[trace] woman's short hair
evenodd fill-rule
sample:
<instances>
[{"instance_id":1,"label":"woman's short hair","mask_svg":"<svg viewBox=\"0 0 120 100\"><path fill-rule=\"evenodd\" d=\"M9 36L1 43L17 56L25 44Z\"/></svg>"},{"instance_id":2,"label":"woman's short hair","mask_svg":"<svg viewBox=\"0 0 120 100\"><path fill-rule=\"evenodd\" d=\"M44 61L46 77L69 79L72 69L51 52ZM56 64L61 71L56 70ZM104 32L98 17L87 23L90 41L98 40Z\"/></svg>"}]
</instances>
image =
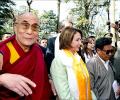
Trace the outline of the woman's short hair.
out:
<instances>
[{"instance_id":1,"label":"woman's short hair","mask_svg":"<svg viewBox=\"0 0 120 100\"><path fill-rule=\"evenodd\" d=\"M59 42L60 40L60 49L67 49L71 47L71 43L72 41L74 36L77 32L80 33L82 39L82 31L78 29L71 27L66 27L66 29L65 27L60 35Z\"/></svg>"}]
</instances>

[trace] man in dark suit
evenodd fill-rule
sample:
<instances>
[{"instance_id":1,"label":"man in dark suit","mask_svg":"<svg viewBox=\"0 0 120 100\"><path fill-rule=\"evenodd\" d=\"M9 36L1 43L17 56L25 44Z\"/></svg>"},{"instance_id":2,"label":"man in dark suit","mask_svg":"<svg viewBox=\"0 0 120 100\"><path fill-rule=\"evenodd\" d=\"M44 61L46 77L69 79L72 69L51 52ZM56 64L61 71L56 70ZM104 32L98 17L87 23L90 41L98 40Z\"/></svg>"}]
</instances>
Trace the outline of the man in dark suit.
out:
<instances>
[{"instance_id":1,"label":"man in dark suit","mask_svg":"<svg viewBox=\"0 0 120 100\"><path fill-rule=\"evenodd\" d=\"M48 45L46 55L46 61L48 72L49 74L50 72L50 68L53 58L54 60L54 55L55 41L56 37L51 37L53 38L48 39Z\"/></svg>"}]
</instances>

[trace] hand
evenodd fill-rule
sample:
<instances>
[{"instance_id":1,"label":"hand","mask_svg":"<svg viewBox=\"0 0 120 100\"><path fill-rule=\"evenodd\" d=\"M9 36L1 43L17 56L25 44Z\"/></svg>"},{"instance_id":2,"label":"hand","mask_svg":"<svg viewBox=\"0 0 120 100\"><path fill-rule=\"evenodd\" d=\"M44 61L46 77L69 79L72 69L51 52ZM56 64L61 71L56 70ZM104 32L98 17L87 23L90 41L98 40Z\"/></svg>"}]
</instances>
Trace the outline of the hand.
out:
<instances>
[{"instance_id":1,"label":"hand","mask_svg":"<svg viewBox=\"0 0 120 100\"><path fill-rule=\"evenodd\" d=\"M10 90L15 92L21 96L27 96L31 94L32 94L32 88L31 90L30 86L35 87L36 87L36 84L29 79L21 75L16 74L12 74L7 73L0 75L0 84L9 89Z\"/></svg>"},{"instance_id":2,"label":"hand","mask_svg":"<svg viewBox=\"0 0 120 100\"><path fill-rule=\"evenodd\" d=\"M53 81L51 80L53 79L49 79L49 83L51 84L51 88L54 95L55 97L57 94Z\"/></svg>"}]
</instances>

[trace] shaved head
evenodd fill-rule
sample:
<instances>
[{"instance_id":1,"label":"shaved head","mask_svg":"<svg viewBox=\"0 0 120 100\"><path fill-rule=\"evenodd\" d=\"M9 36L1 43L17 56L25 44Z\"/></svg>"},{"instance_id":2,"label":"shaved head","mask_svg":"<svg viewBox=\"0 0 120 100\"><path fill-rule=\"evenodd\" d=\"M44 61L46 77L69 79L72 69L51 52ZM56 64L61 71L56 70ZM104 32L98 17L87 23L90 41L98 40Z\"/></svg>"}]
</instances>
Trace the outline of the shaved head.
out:
<instances>
[{"instance_id":1,"label":"shaved head","mask_svg":"<svg viewBox=\"0 0 120 100\"><path fill-rule=\"evenodd\" d=\"M38 17L34 14L30 12L24 12L26 13L19 14L16 18L15 23L21 21L19 20L29 18L31 20L36 20L38 23L39 21Z\"/></svg>"}]
</instances>

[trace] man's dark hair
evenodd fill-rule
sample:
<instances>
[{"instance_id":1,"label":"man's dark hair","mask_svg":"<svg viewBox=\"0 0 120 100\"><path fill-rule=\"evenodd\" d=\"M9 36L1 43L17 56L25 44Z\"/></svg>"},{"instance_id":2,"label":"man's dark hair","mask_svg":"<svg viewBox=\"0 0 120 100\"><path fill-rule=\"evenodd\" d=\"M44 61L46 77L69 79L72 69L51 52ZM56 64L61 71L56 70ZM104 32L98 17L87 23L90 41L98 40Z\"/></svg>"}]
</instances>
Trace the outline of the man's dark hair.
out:
<instances>
[{"instance_id":1,"label":"man's dark hair","mask_svg":"<svg viewBox=\"0 0 120 100\"><path fill-rule=\"evenodd\" d=\"M95 49L97 49L97 48L102 50L105 45L110 45L112 42L113 41L109 38L104 37L100 38L96 40Z\"/></svg>"}]
</instances>

